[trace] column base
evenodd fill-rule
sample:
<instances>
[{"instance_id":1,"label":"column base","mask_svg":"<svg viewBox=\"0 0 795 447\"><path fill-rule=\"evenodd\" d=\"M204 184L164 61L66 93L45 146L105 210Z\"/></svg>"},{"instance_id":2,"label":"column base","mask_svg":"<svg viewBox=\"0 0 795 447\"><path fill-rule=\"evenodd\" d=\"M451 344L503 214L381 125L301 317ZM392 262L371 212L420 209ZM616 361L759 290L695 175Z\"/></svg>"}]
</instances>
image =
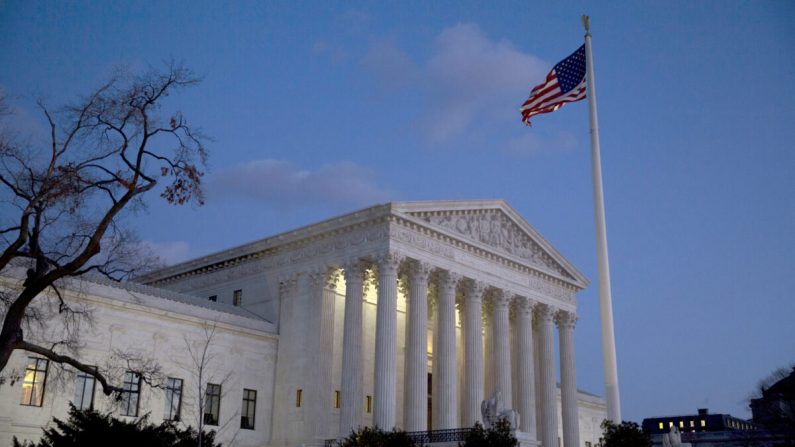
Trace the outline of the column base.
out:
<instances>
[{"instance_id":1,"label":"column base","mask_svg":"<svg viewBox=\"0 0 795 447\"><path fill-rule=\"evenodd\" d=\"M538 447L541 445L540 441L530 434L525 432L519 431L517 429L514 433L518 441L518 447Z\"/></svg>"}]
</instances>

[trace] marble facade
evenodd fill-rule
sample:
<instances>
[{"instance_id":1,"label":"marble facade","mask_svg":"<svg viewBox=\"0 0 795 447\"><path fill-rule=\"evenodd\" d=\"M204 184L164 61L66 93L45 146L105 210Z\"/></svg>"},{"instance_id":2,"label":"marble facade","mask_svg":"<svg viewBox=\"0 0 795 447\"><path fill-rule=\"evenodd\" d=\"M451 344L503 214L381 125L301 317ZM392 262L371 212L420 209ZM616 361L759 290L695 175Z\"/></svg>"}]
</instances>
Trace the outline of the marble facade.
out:
<instances>
[{"instance_id":1,"label":"marble facade","mask_svg":"<svg viewBox=\"0 0 795 447\"><path fill-rule=\"evenodd\" d=\"M499 390L507 407L519 411L522 436L545 447L595 445L594 420L605 418L601 399L577 391L573 336L576 320L576 293L587 286L587 280L507 203L498 201L395 202L369 208L166 268L140 279L155 290L168 290L205 303L212 295L217 301L208 306L232 306L236 294L248 318L270 325L265 331L274 341L272 364L259 366L273 373L260 388L273 390L261 404L270 418L252 445L290 446L319 444L365 425L419 431L468 427L481 420L481 401ZM555 348L555 331L560 345Z\"/></svg>"}]
</instances>

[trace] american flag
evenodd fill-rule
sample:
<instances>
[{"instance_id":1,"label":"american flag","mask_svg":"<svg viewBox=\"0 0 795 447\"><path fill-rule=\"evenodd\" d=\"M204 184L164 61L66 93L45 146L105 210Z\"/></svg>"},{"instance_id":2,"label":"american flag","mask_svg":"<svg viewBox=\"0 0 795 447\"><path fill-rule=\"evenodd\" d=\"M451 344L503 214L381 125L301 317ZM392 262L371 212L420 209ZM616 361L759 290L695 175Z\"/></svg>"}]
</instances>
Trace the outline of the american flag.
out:
<instances>
[{"instance_id":1,"label":"american flag","mask_svg":"<svg viewBox=\"0 0 795 447\"><path fill-rule=\"evenodd\" d=\"M548 113L557 110L566 103L582 100L586 97L586 62L585 47L584 45L569 56L554 66L546 78L545 82L533 88L530 96L520 109L522 120L525 124L530 125L529 119L533 116L543 113Z\"/></svg>"}]
</instances>

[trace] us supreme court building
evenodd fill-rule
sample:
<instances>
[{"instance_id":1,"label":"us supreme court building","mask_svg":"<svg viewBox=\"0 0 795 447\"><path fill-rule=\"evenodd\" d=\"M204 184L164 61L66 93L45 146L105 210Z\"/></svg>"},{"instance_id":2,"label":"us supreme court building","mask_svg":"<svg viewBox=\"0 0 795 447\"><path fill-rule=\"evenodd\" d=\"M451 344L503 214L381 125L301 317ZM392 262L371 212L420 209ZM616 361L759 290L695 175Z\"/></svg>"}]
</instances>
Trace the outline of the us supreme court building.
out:
<instances>
[{"instance_id":1,"label":"us supreme court building","mask_svg":"<svg viewBox=\"0 0 795 447\"><path fill-rule=\"evenodd\" d=\"M549 447L591 447L599 441L601 421L607 416L603 398L577 390L573 334L578 320L576 294L587 285L587 279L509 205L501 200L471 201L393 202L365 209L162 269L129 284L92 283L72 298L93 304L97 322L87 337L86 360L99 364L113 351L142 346L180 388L177 420L189 426L198 408L187 398L196 381L186 371L185 340L211 322L218 336L213 341L224 380L213 393L209 429L219 429L218 441L247 446L287 446L320 445L362 426L395 427L412 432L462 429L482 420L481 403L499 392L502 407L519 413L518 435L525 445ZM0 389L0 443L11 436L33 434L53 416L64 417L68 401L85 400L86 380L69 382L52 392L26 374L24 381ZM113 409L121 418L148 413L153 421L174 418L175 390L169 393L138 383L135 415ZM46 381L52 373L31 354L15 352L16 365ZM91 395L91 407L107 409L100 392Z\"/></svg>"}]
</instances>

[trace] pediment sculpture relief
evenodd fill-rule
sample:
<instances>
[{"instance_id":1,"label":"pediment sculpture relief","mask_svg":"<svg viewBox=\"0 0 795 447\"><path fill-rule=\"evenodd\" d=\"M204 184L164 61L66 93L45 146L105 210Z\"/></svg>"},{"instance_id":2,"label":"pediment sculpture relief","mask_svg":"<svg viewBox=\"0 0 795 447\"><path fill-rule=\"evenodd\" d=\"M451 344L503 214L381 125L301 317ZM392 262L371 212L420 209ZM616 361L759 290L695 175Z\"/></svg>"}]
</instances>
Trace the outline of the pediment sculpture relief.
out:
<instances>
[{"instance_id":1,"label":"pediment sculpture relief","mask_svg":"<svg viewBox=\"0 0 795 447\"><path fill-rule=\"evenodd\" d=\"M417 216L429 223L455 232L475 241L485 244L512 255L528 261L532 264L554 271L567 277L572 277L564 269L517 225L502 212L495 210L478 213L457 213L426 215Z\"/></svg>"}]
</instances>

